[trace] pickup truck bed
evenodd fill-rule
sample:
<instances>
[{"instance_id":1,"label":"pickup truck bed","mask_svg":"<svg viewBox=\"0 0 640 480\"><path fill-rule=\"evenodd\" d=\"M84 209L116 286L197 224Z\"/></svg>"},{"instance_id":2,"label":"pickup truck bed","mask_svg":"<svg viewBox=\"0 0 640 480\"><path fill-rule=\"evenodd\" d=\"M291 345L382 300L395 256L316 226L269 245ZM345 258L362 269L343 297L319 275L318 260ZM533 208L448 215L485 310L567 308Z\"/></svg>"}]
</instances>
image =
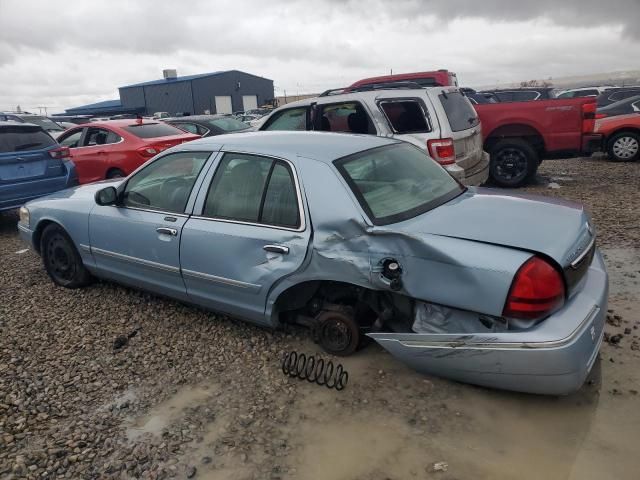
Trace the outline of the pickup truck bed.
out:
<instances>
[{"instance_id":1,"label":"pickup truck bed","mask_svg":"<svg viewBox=\"0 0 640 480\"><path fill-rule=\"evenodd\" d=\"M474 105L481 121L484 140L484 148L491 156L490 177L496 184L506 187L516 187L522 185L534 177L539 164L543 159L553 157L587 155L600 149L601 135L594 133L596 104L595 98L556 99L522 102L510 102Z\"/></svg>"}]
</instances>

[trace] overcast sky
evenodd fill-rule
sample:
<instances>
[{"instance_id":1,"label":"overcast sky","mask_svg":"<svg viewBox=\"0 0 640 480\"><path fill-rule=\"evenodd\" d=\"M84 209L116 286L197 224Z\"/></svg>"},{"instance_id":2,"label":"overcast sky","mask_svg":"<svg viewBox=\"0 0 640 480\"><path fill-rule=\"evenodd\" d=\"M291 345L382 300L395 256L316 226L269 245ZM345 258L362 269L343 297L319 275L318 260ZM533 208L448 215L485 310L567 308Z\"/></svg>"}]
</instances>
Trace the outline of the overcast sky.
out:
<instances>
[{"instance_id":1,"label":"overcast sky","mask_svg":"<svg viewBox=\"0 0 640 480\"><path fill-rule=\"evenodd\" d=\"M0 109L49 107L49 113L70 107L118 97L117 86L160 78L163 68L177 68L179 76L233 68L275 80L276 95L315 92L346 85L364 76L445 68L457 72L461 85L474 86L543 78L640 69L640 0L368 0L297 0L208 0L171 1L167 0L0 0Z\"/></svg>"}]
</instances>

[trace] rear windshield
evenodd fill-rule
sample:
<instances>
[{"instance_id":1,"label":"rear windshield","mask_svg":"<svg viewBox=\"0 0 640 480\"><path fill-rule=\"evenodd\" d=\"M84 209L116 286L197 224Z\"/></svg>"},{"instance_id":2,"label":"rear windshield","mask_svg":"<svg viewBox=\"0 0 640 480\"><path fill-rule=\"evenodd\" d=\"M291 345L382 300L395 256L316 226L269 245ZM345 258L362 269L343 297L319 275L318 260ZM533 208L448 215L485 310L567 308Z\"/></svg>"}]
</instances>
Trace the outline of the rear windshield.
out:
<instances>
[{"instance_id":1,"label":"rear windshield","mask_svg":"<svg viewBox=\"0 0 640 480\"><path fill-rule=\"evenodd\" d=\"M181 135L185 135L184 131L168 124L160 123L146 123L148 124L132 125L124 127L125 130L134 135L140 138L150 138L170 136Z\"/></svg>"},{"instance_id":2,"label":"rear windshield","mask_svg":"<svg viewBox=\"0 0 640 480\"><path fill-rule=\"evenodd\" d=\"M464 189L447 172L421 150L411 144L399 143L369 150L337 160L334 163L347 182L363 208L374 224L381 225L398 222L416 216L440 205L460 194Z\"/></svg>"},{"instance_id":3,"label":"rear windshield","mask_svg":"<svg viewBox=\"0 0 640 480\"><path fill-rule=\"evenodd\" d=\"M477 126L480 122L476 112L467 98L461 92L451 92L449 93L443 93L439 95L440 100L447 116L452 130L456 132L468 129Z\"/></svg>"},{"instance_id":4,"label":"rear windshield","mask_svg":"<svg viewBox=\"0 0 640 480\"><path fill-rule=\"evenodd\" d=\"M395 132L401 134L406 133L429 132L431 131L426 119L425 114L418 100L414 100L381 101L380 106L392 127Z\"/></svg>"},{"instance_id":5,"label":"rear windshield","mask_svg":"<svg viewBox=\"0 0 640 480\"><path fill-rule=\"evenodd\" d=\"M32 127L4 126L0 128L0 153L16 152L42 149L56 144L55 140L39 127Z\"/></svg>"},{"instance_id":6,"label":"rear windshield","mask_svg":"<svg viewBox=\"0 0 640 480\"><path fill-rule=\"evenodd\" d=\"M208 121L209 124L222 130L228 132L243 130L249 128L246 123L240 121L234 118L230 117L224 117L220 118L214 119Z\"/></svg>"},{"instance_id":7,"label":"rear windshield","mask_svg":"<svg viewBox=\"0 0 640 480\"><path fill-rule=\"evenodd\" d=\"M55 122L50 119L46 117L34 115L30 115L28 116L22 116L20 117L23 121L41 126L46 130L51 131L64 131L64 128Z\"/></svg>"}]
</instances>

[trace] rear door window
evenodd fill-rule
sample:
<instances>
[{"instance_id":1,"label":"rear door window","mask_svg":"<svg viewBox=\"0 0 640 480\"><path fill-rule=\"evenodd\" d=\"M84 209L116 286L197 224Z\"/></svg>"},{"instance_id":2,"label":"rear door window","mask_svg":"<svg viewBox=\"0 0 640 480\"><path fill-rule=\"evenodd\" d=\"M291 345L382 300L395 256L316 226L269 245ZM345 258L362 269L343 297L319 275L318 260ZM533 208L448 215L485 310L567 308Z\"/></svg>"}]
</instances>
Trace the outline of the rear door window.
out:
<instances>
[{"instance_id":1,"label":"rear door window","mask_svg":"<svg viewBox=\"0 0 640 480\"><path fill-rule=\"evenodd\" d=\"M79 130L66 133L60 137L59 136L58 142L63 146L70 148L74 148L78 147L82 136L83 129L79 129Z\"/></svg>"},{"instance_id":2,"label":"rear door window","mask_svg":"<svg viewBox=\"0 0 640 480\"><path fill-rule=\"evenodd\" d=\"M84 146L89 146L104 145L116 143L123 139L120 136L109 130L101 128L90 127L87 131L84 142Z\"/></svg>"},{"instance_id":3,"label":"rear door window","mask_svg":"<svg viewBox=\"0 0 640 480\"><path fill-rule=\"evenodd\" d=\"M292 171L284 161L247 154L227 153L222 159L211 184L205 203L203 215L208 217L292 228L300 227L299 207Z\"/></svg>"},{"instance_id":4,"label":"rear door window","mask_svg":"<svg viewBox=\"0 0 640 480\"><path fill-rule=\"evenodd\" d=\"M163 123L149 123L143 124L125 126L124 129L128 132L140 138L152 138L169 136L184 135L185 132L173 126Z\"/></svg>"},{"instance_id":5,"label":"rear door window","mask_svg":"<svg viewBox=\"0 0 640 480\"><path fill-rule=\"evenodd\" d=\"M360 102L345 102L341 103L334 103L326 105L318 105L318 110L319 124L317 128L322 131L340 132L375 135L377 133L372 121L365 109Z\"/></svg>"},{"instance_id":6,"label":"rear door window","mask_svg":"<svg viewBox=\"0 0 640 480\"><path fill-rule=\"evenodd\" d=\"M16 126L3 126L0 130L0 153L18 152L42 149L56 144L56 141L40 127Z\"/></svg>"},{"instance_id":7,"label":"rear door window","mask_svg":"<svg viewBox=\"0 0 640 480\"><path fill-rule=\"evenodd\" d=\"M599 94L598 90L592 89L590 90L582 90L576 91L574 96L577 97L581 97L598 96Z\"/></svg>"},{"instance_id":8,"label":"rear door window","mask_svg":"<svg viewBox=\"0 0 640 480\"><path fill-rule=\"evenodd\" d=\"M304 107L300 108L292 108L276 113L270 118L262 129L263 130L295 131L306 130L308 129L308 107ZM248 122L250 119L244 120Z\"/></svg>"},{"instance_id":9,"label":"rear door window","mask_svg":"<svg viewBox=\"0 0 640 480\"><path fill-rule=\"evenodd\" d=\"M467 98L461 92L440 93L439 98L442 105L448 118L451 129L455 132L461 131L472 128L478 125L480 121L474 108Z\"/></svg>"},{"instance_id":10,"label":"rear door window","mask_svg":"<svg viewBox=\"0 0 640 480\"><path fill-rule=\"evenodd\" d=\"M418 99L404 99L400 100L383 100L379 102L379 107L387 119L394 132L400 134L429 132L432 130L427 120L424 108Z\"/></svg>"},{"instance_id":11,"label":"rear door window","mask_svg":"<svg viewBox=\"0 0 640 480\"><path fill-rule=\"evenodd\" d=\"M540 97L540 93L536 91L521 91L517 92L512 92L513 97L513 101L531 101L536 100Z\"/></svg>"}]
</instances>

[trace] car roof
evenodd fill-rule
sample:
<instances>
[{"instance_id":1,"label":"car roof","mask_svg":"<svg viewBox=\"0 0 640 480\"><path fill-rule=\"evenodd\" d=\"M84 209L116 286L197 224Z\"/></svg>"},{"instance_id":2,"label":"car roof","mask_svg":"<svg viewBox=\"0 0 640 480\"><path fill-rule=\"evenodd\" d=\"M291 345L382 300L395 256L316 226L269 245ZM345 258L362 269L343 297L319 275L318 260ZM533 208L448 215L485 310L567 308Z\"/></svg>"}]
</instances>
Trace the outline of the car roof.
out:
<instances>
[{"instance_id":1,"label":"car roof","mask_svg":"<svg viewBox=\"0 0 640 480\"><path fill-rule=\"evenodd\" d=\"M7 126L24 128L25 127L36 127L42 129L42 127L38 125L32 123L24 122L23 123L14 121L0 121L0 127L4 127Z\"/></svg>"},{"instance_id":2,"label":"car roof","mask_svg":"<svg viewBox=\"0 0 640 480\"><path fill-rule=\"evenodd\" d=\"M214 151L222 150L235 151L244 151L250 153L261 154L292 159L298 157L310 158L328 163L340 158L366 150L387 145L404 143L398 140L370 135L361 135L329 132L301 131L268 131L262 132L234 133L202 138L181 145L179 149L195 150L210 149Z\"/></svg>"},{"instance_id":3,"label":"car roof","mask_svg":"<svg viewBox=\"0 0 640 480\"><path fill-rule=\"evenodd\" d=\"M102 126L107 127L114 127L121 128L131 126L145 125L156 124L164 124L160 121L151 121L147 120L139 122L135 119L116 119L114 120L101 120L93 122L89 122L76 125L79 127L98 127Z\"/></svg>"},{"instance_id":4,"label":"car roof","mask_svg":"<svg viewBox=\"0 0 640 480\"><path fill-rule=\"evenodd\" d=\"M325 101L325 99L334 99L336 103L346 102L354 100L358 98L366 98L371 101L374 101L385 93L391 93L396 94L401 92L408 97L412 97L416 95L423 95L429 92L439 92L444 91L448 92L455 91L460 91L460 87L450 86L432 86L434 87L410 88L382 88L374 90L358 91L348 91L331 95L311 97L292 102L287 103L273 110L267 115L271 115L274 112L297 107L305 107L319 100Z\"/></svg>"},{"instance_id":5,"label":"car roof","mask_svg":"<svg viewBox=\"0 0 640 480\"><path fill-rule=\"evenodd\" d=\"M217 119L222 118L233 117L230 115L214 114L208 115L193 115L178 117L166 117L159 120L166 121L187 121L185 122L192 121L203 121Z\"/></svg>"}]
</instances>

